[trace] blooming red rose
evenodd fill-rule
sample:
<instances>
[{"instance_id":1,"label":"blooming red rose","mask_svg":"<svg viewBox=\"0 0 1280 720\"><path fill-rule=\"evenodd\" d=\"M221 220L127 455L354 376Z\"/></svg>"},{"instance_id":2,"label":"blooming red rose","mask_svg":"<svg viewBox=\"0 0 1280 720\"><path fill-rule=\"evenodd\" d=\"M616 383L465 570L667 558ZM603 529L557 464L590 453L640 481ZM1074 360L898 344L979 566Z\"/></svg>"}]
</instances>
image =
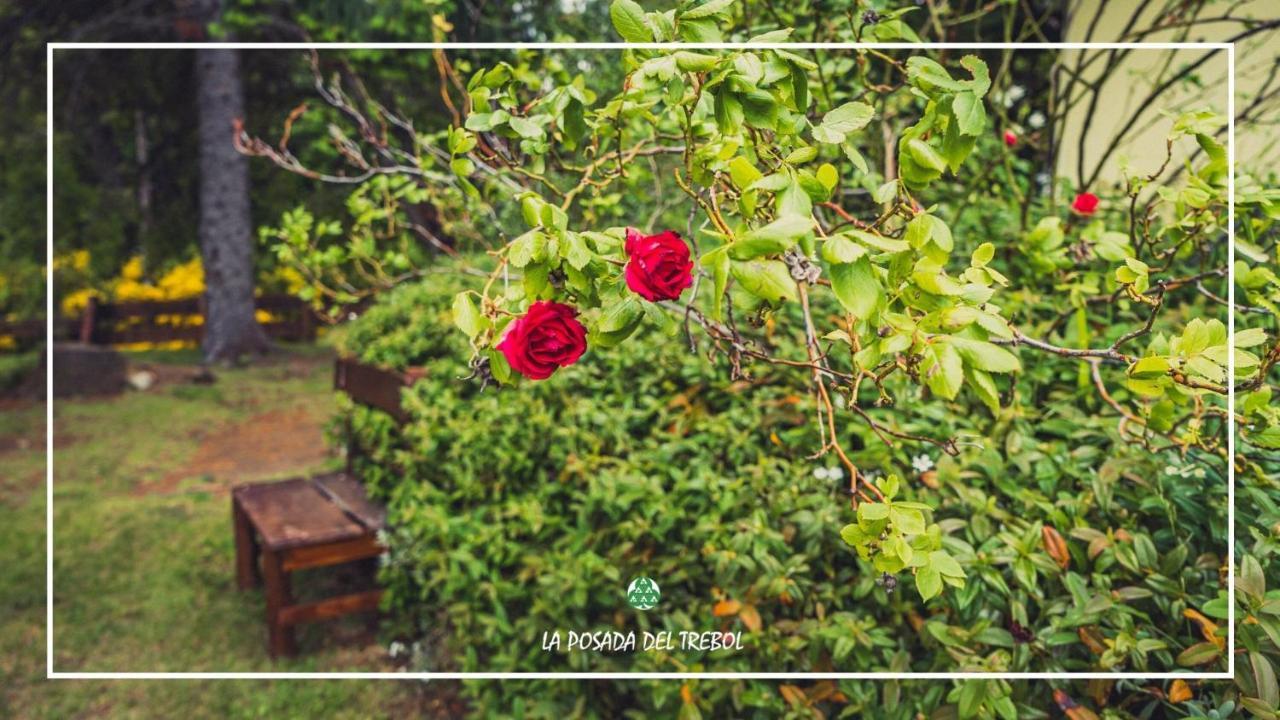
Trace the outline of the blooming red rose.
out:
<instances>
[{"instance_id":1,"label":"blooming red rose","mask_svg":"<svg viewBox=\"0 0 1280 720\"><path fill-rule=\"evenodd\" d=\"M550 301L537 301L532 304L524 315L512 321L496 348L501 351L513 369L532 380L546 379L560 367L574 364L586 350L586 328L576 319L577 311L570 306Z\"/></svg>"},{"instance_id":2,"label":"blooming red rose","mask_svg":"<svg viewBox=\"0 0 1280 720\"><path fill-rule=\"evenodd\" d=\"M1086 192L1077 195L1074 200L1071 207L1077 213L1088 216L1094 214L1099 204L1099 199L1096 195Z\"/></svg>"},{"instance_id":3,"label":"blooming red rose","mask_svg":"<svg viewBox=\"0 0 1280 720\"><path fill-rule=\"evenodd\" d=\"M1013 147L1017 144L1018 140L1016 133L1011 130L1006 130L1004 133L1003 139L1006 146Z\"/></svg>"},{"instance_id":4,"label":"blooming red rose","mask_svg":"<svg viewBox=\"0 0 1280 720\"><path fill-rule=\"evenodd\" d=\"M692 284L692 263L688 246L674 231L665 231L655 235L645 236L635 229L628 228L626 232L625 250L629 258L625 268L625 278L628 288L651 302L678 299L682 292Z\"/></svg>"}]
</instances>

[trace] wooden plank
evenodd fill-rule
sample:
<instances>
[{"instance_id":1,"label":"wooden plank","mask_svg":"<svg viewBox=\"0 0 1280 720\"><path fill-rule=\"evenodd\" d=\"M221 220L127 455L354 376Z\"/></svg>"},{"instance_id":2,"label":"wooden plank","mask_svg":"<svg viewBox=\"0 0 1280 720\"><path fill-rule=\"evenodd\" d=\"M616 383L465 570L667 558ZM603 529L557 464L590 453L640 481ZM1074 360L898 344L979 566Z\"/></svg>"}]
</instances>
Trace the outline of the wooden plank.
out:
<instances>
[{"instance_id":1,"label":"wooden plank","mask_svg":"<svg viewBox=\"0 0 1280 720\"><path fill-rule=\"evenodd\" d=\"M257 564L259 550L253 529L248 517L239 506L239 502L233 494L232 507L236 562L237 582L239 588L243 590L259 586L263 582Z\"/></svg>"},{"instance_id":2,"label":"wooden plank","mask_svg":"<svg viewBox=\"0 0 1280 720\"><path fill-rule=\"evenodd\" d=\"M335 565L378 556L385 552L385 548L378 544L373 532L362 537L345 541L297 546L284 551L282 566L286 571L290 571Z\"/></svg>"},{"instance_id":3,"label":"wooden plank","mask_svg":"<svg viewBox=\"0 0 1280 720\"><path fill-rule=\"evenodd\" d=\"M378 609L383 591L379 589L329 598L314 602L294 605L282 608L278 615L278 621L281 625L288 626L304 623L322 621L357 612L373 611Z\"/></svg>"},{"instance_id":4,"label":"wooden plank","mask_svg":"<svg viewBox=\"0 0 1280 720\"><path fill-rule=\"evenodd\" d=\"M157 343L179 341L200 341L204 334L203 326L147 325L134 325L122 327L99 327L95 335L95 342L99 344L121 344L145 342Z\"/></svg>"},{"instance_id":5,"label":"wooden plank","mask_svg":"<svg viewBox=\"0 0 1280 720\"><path fill-rule=\"evenodd\" d=\"M321 492L332 500L345 512L371 531L375 531L385 527L386 511L383 507L370 501L367 496L364 485L351 475L342 471L316 476L313 480Z\"/></svg>"},{"instance_id":6,"label":"wooden plank","mask_svg":"<svg viewBox=\"0 0 1280 720\"><path fill-rule=\"evenodd\" d=\"M408 419L400 403L400 390L409 383L403 374L363 363L349 358L340 358L336 361L335 376L335 387L345 392L356 402L388 412L401 423Z\"/></svg>"},{"instance_id":7,"label":"wooden plank","mask_svg":"<svg viewBox=\"0 0 1280 720\"><path fill-rule=\"evenodd\" d=\"M279 482L238 486L233 490L240 505L261 536L264 549L281 550L292 548L353 540L368 535L367 529L344 513L332 502L323 496L308 478L296 478Z\"/></svg>"},{"instance_id":8,"label":"wooden plank","mask_svg":"<svg viewBox=\"0 0 1280 720\"><path fill-rule=\"evenodd\" d=\"M305 306L301 300L295 296L286 294L277 293L255 296L255 308L271 311L296 311Z\"/></svg>"},{"instance_id":9,"label":"wooden plank","mask_svg":"<svg viewBox=\"0 0 1280 720\"><path fill-rule=\"evenodd\" d=\"M263 570L265 577L266 593L266 611L268 627L268 652L273 657L296 654L297 649L295 636L292 628L280 619L284 610L293 605L293 599L289 575L282 567L280 554L269 549L263 552Z\"/></svg>"},{"instance_id":10,"label":"wooden plank","mask_svg":"<svg viewBox=\"0 0 1280 720\"><path fill-rule=\"evenodd\" d=\"M169 300L127 301L107 303L99 303L98 308L100 317L105 318L119 319L137 315L152 316L162 314L201 315L200 298L185 298L187 299Z\"/></svg>"},{"instance_id":11,"label":"wooden plank","mask_svg":"<svg viewBox=\"0 0 1280 720\"><path fill-rule=\"evenodd\" d=\"M0 320L0 336L11 336L17 341L44 339L46 335L47 327L43 319L11 321Z\"/></svg>"}]
</instances>

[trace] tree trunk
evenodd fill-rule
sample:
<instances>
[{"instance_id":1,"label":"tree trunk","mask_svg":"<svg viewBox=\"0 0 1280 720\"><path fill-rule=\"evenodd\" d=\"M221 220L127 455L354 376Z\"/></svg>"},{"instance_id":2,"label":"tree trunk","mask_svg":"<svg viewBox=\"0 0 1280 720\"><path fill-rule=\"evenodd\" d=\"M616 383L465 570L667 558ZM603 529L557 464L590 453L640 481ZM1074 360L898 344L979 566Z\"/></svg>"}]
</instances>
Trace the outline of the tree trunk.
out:
<instances>
[{"instance_id":1,"label":"tree trunk","mask_svg":"<svg viewBox=\"0 0 1280 720\"><path fill-rule=\"evenodd\" d=\"M246 353L267 351L269 342L254 316L253 236L249 208L247 159L235 150L232 142L234 121L243 117L244 102L239 71L239 51L230 49L196 50L195 74L199 119L199 235L206 286L203 353L207 362L233 362Z\"/></svg>"}]
</instances>

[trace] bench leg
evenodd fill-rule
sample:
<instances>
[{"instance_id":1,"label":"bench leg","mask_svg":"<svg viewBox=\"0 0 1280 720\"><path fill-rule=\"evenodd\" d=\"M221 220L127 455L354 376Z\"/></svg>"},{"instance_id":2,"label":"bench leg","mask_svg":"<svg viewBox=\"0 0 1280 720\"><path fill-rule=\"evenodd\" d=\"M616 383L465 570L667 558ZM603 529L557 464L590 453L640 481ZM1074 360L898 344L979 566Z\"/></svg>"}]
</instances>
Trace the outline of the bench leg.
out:
<instances>
[{"instance_id":1,"label":"bench leg","mask_svg":"<svg viewBox=\"0 0 1280 720\"><path fill-rule=\"evenodd\" d=\"M238 587L242 590L261 586L262 580L258 567L259 547L252 527L247 516L233 497L232 502L232 507L236 560L236 574Z\"/></svg>"},{"instance_id":2,"label":"bench leg","mask_svg":"<svg viewBox=\"0 0 1280 720\"><path fill-rule=\"evenodd\" d=\"M283 570L279 553L265 549L262 555L266 589L266 610L269 635L268 640L268 649L271 657L294 655L297 651L295 634L292 625L282 622L282 611L293 604L289 574Z\"/></svg>"}]
</instances>

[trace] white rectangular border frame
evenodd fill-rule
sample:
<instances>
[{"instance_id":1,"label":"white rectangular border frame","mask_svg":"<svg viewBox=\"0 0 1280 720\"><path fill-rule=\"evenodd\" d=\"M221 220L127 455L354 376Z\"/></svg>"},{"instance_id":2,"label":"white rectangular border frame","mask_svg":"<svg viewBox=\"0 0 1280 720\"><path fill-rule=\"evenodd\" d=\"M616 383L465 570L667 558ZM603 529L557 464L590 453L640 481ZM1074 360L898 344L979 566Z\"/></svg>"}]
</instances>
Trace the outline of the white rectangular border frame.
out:
<instances>
[{"instance_id":1,"label":"white rectangular border frame","mask_svg":"<svg viewBox=\"0 0 1280 720\"><path fill-rule=\"evenodd\" d=\"M1235 470L1234 466L1235 430L1234 412L1228 412L1227 447L1228 463L1228 670L1224 672L1066 672L684 672L140 672L62 672L54 670L53 597L53 371L51 361L46 368L46 679L153 680L340 679L362 680L505 679L605 679L628 680L669 679L724 679L993 680L1183 679L1188 680L1231 680L1235 674ZM893 50L947 49L968 50L1090 50L1095 49L1226 50L1228 59L1227 108L1228 120L1228 343L1235 337L1234 243L1235 239L1235 43L1174 43L1070 42L1044 43L745 43L411 43L89 43L55 42L46 44L46 157L47 269L53 264L53 59L55 50L125 49L186 50L227 48L253 50L335 50L368 49L401 50L471 49L492 50L619 50L632 49L673 50L803 49L828 50L888 49ZM52 344L54 311L52 276L46 273L46 343ZM1235 408L1234 361L1228 359L1228 408Z\"/></svg>"}]
</instances>

